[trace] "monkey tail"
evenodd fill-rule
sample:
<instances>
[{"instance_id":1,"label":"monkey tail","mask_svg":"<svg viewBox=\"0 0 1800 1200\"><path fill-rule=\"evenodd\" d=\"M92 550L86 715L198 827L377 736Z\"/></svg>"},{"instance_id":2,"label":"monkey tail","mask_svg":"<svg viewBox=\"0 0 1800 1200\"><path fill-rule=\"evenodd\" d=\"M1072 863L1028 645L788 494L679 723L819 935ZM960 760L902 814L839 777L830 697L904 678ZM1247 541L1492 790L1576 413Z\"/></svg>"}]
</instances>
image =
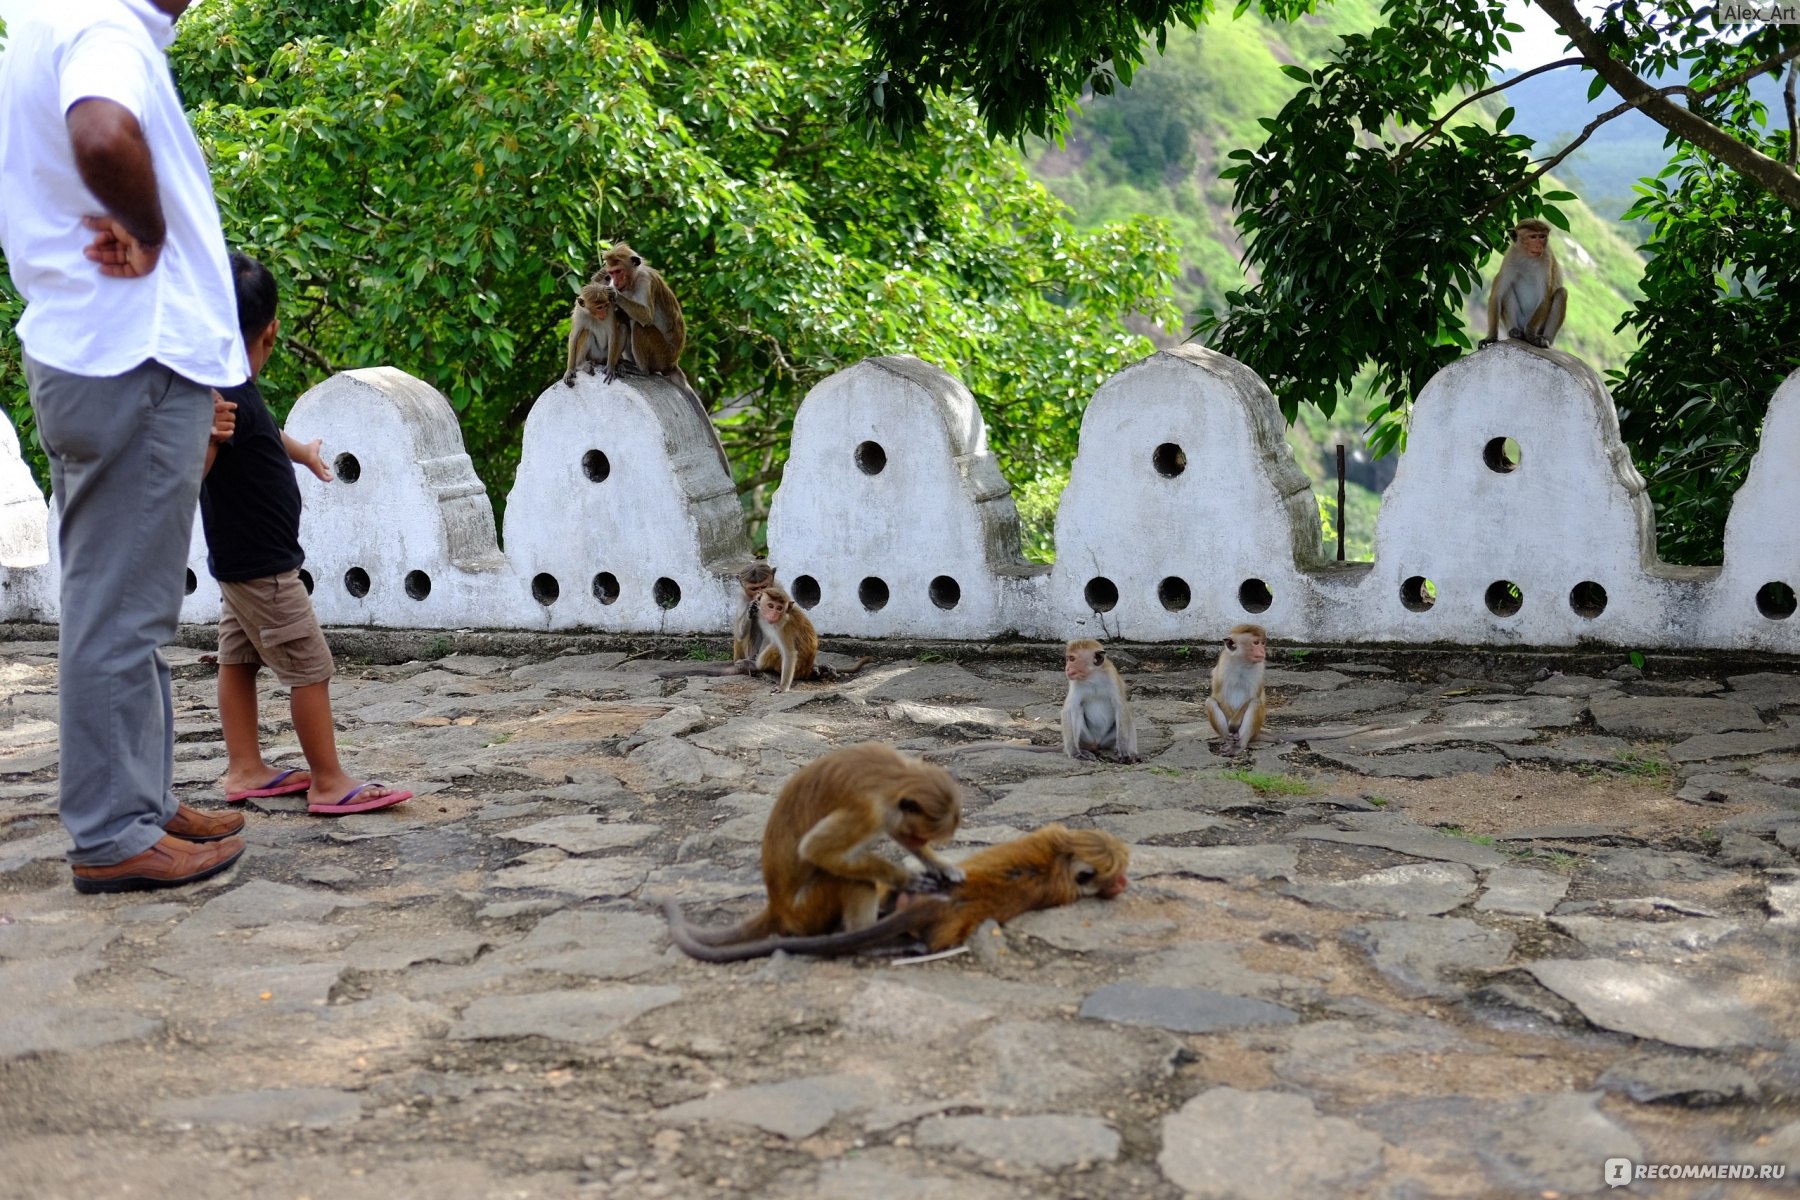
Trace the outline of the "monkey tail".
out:
<instances>
[{"instance_id":1,"label":"monkey tail","mask_svg":"<svg viewBox=\"0 0 1800 1200\"><path fill-rule=\"evenodd\" d=\"M830 682L839 682L850 678L857 674L861 669L873 661L873 656L865 655L852 666L841 671L821 663L815 665L814 678L819 681Z\"/></svg>"},{"instance_id":2,"label":"monkey tail","mask_svg":"<svg viewBox=\"0 0 1800 1200\"><path fill-rule=\"evenodd\" d=\"M769 956L777 952L825 957L857 953L912 934L925 927L943 901L915 903L863 929L815 936L756 935L766 927L766 912L728 929L700 930L687 924L677 901L668 897L662 905L670 927L670 940L688 956L708 963L728 963Z\"/></svg>"}]
</instances>

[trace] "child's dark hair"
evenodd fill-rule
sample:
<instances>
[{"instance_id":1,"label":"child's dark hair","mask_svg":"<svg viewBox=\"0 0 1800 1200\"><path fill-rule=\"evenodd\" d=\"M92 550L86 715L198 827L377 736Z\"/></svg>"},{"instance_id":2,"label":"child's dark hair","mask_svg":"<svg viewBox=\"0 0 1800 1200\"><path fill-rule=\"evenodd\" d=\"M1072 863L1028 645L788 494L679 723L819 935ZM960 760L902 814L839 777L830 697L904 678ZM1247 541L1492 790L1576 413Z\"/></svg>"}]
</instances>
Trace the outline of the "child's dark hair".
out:
<instances>
[{"instance_id":1,"label":"child's dark hair","mask_svg":"<svg viewBox=\"0 0 1800 1200\"><path fill-rule=\"evenodd\" d=\"M229 256L234 281L240 331L247 342L261 333L276 318L278 291L274 277L259 261L238 251L232 251Z\"/></svg>"}]
</instances>

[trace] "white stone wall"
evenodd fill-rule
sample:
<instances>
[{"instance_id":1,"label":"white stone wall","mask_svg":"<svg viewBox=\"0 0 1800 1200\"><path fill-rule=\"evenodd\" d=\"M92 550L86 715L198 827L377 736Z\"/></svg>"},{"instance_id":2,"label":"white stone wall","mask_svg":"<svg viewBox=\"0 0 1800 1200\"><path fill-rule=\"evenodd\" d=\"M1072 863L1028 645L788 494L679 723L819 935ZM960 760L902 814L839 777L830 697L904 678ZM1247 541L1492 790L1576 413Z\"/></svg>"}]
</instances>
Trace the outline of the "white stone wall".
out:
<instances>
[{"instance_id":1,"label":"white stone wall","mask_svg":"<svg viewBox=\"0 0 1800 1200\"><path fill-rule=\"evenodd\" d=\"M1192 345L1157 354L1120 372L1094 395L1057 520L1058 565L1048 570L1020 558L1017 510L990 454L976 401L952 375L906 355L872 359L823 380L803 402L769 524L770 558L825 636L945 638L1100 636L1152 641L1210 642L1239 621L1258 621L1283 640L1511 646L1607 645L1642 650L1720 647L1800 653L1800 520L1800 372L1773 399L1757 456L1729 517L1723 567L1673 568L1655 558L1653 511L1622 443L1612 402L1593 370L1569 355L1508 343L1467 356L1435 377L1416 404L1408 447L1382 503L1372 564L1326 562L1310 490L1287 449L1277 404L1260 379L1241 364ZM340 478L326 485L301 472L307 569L326 625L724 633L736 605L735 571L751 556L739 502L698 417L664 380L553 383L526 420L522 461L507 503L505 553L496 542L493 508L464 451L454 411L432 387L390 368L341 373L301 397L287 427L301 441L320 436ZM54 515L30 485L9 430L0 435L0 619L54 618ZM185 619L213 620L218 607L197 525Z\"/></svg>"}]
</instances>

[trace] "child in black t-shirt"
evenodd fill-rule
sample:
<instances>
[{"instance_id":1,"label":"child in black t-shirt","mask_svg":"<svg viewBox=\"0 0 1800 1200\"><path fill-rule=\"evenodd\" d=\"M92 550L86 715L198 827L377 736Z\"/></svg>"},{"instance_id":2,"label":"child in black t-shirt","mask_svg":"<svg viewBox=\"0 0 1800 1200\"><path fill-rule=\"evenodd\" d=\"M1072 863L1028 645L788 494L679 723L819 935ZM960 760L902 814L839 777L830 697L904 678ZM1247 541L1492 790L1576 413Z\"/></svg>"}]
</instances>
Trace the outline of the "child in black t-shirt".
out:
<instances>
[{"instance_id":1,"label":"child in black t-shirt","mask_svg":"<svg viewBox=\"0 0 1800 1200\"><path fill-rule=\"evenodd\" d=\"M235 404L235 432L209 444L200 500L210 571L221 587L218 702L229 761L224 782L228 802L308 791L308 812L336 815L397 805L412 795L373 781L360 783L343 771L337 756L329 693L333 662L298 572L305 558L298 541L301 501L292 463L304 465L324 482L333 478L321 455L321 440L301 444L279 429L254 382L272 352L278 330L276 283L262 263L234 251L231 257L241 329L251 365L251 381L215 394L215 410ZM265 663L289 689L293 723L309 769L276 770L264 760L259 739L256 674Z\"/></svg>"}]
</instances>

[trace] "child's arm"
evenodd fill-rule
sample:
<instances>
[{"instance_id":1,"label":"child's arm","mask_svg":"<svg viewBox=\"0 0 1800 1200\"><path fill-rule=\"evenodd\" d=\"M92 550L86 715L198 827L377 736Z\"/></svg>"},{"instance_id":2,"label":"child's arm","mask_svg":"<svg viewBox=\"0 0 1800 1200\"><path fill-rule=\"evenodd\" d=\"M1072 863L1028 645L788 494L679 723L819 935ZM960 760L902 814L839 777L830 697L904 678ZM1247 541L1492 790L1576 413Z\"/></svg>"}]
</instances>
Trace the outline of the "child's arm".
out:
<instances>
[{"instance_id":1,"label":"child's arm","mask_svg":"<svg viewBox=\"0 0 1800 1200\"><path fill-rule=\"evenodd\" d=\"M331 482L333 478L332 470L322 459L322 439L315 439L309 443L301 443L283 431L281 435L283 446L292 462L305 466L319 479L324 482Z\"/></svg>"},{"instance_id":2,"label":"child's arm","mask_svg":"<svg viewBox=\"0 0 1800 1200\"><path fill-rule=\"evenodd\" d=\"M232 438L235 431L235 402L227 401L216 389L212 391L213 403L213 424L204 456L203 476L209 473L216 459L218 447Z\"/></svg>"}]
</instances>

